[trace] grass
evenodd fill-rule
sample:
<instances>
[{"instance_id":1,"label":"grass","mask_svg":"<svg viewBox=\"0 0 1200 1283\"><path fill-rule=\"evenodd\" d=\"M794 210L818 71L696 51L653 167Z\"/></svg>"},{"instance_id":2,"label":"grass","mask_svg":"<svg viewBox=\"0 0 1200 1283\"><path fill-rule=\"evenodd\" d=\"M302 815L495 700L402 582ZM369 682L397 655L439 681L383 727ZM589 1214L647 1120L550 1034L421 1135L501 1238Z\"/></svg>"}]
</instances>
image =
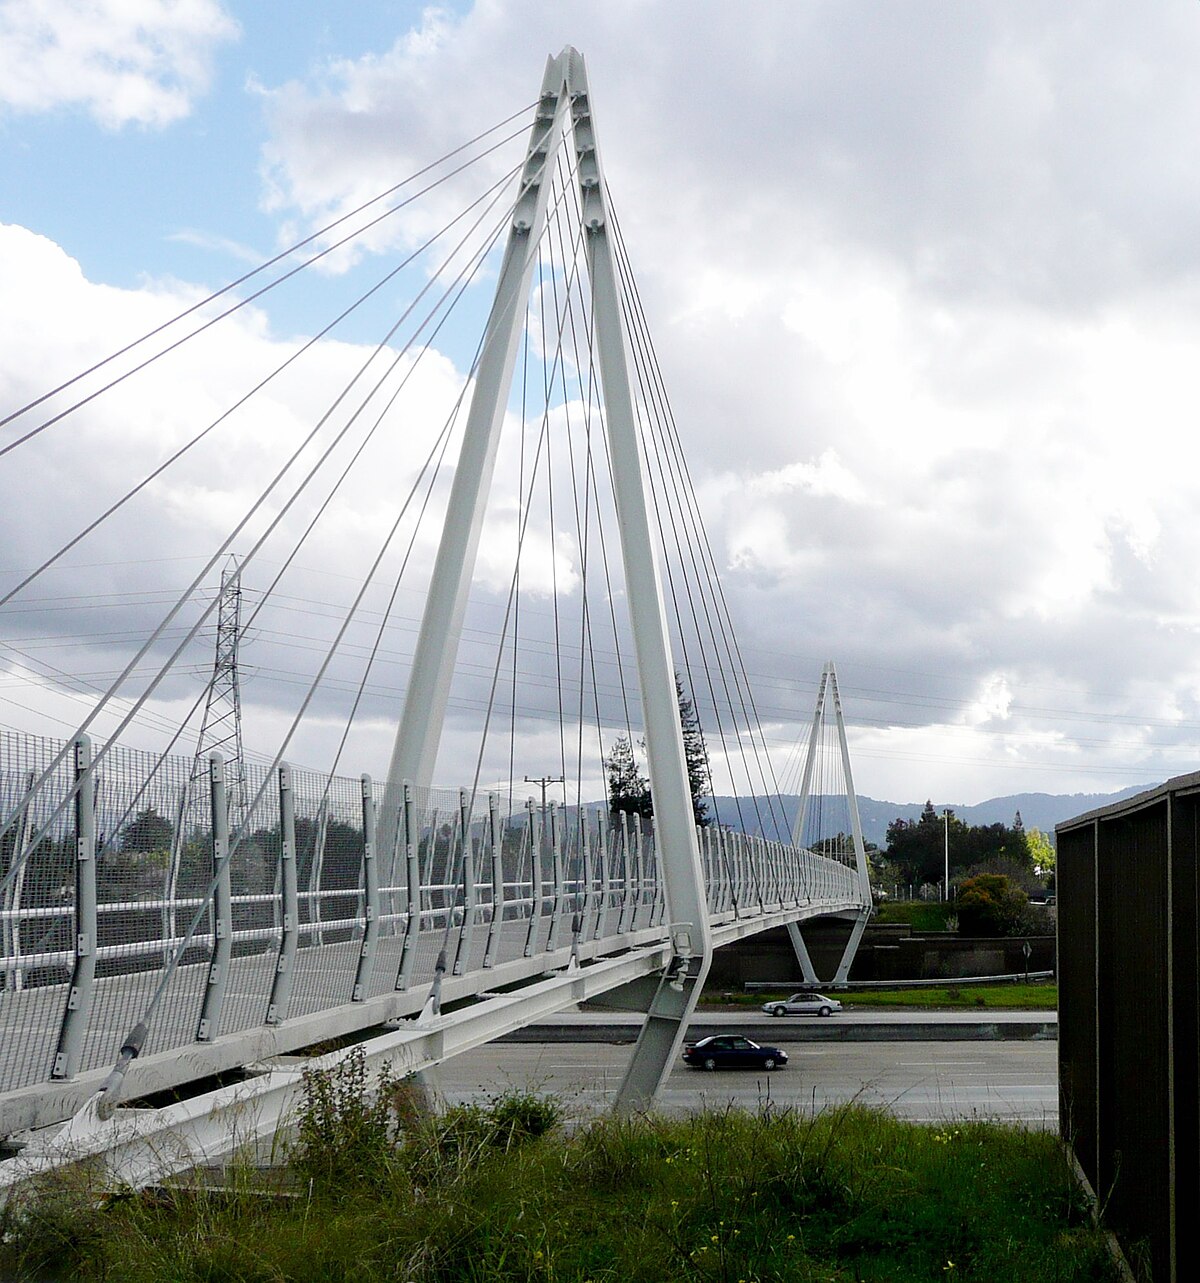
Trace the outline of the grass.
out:
<instances>
[{"instance_id":1,"label":"grass","mask_svg":"<svg viewBox=\"0 0 1200 1283\"><path fill-rule=\"evenodd\" d=\"M680 1118L604 1119L565 1135L555 1103L517 1092L428 1121L384 1121L368 1107L350 1105L339 1133L338 1114L350 1097L335 1086L320 1099L319 1144L344 1150L338 1157L301 1152L290 1201L257 1197L253 1171L236 1172L220 1196L185 1192L98 1200L83 1184L59 1184L7 1214L0 1246L0 1277L163 1283L320 1283L332 1280L499 1283L751 1283L901 1283L908 1280L1071 1281L1113 1279L1109 1261L1055 1137L981 1122L922 1126L854 1106L815 1115L766 1107L756 1114L727 1110ZM390 1138L389 1155L379 1171L380 1124Z\"/></svg>"},{"instance_id":2,"label":"grass","mask_svg":"<svg viewBox=\"0 0 1200 1283\"><path fill-rule=\"evenodd\" d=\"M906 1008L948 1010L971 1009L996 1009L1044 1011L1057 1009L1057 984L1049 983L1013 983L997 985L956 987L952 985L923 987L918 989L879 990L839 993L838 998L849 1008Z\"/></svg>"},{"instance_id":3,"label":"grass","mask_svg":"<svg viewBox=\"0 0 1200 1283\"><path fill-rule=\"evenodd\" d=\"M835 996L847 1007L870 1009L966 1010L979 1009L1044 1011L1057 1009L1057 985L1053 982L1011 983L957 987L953 985L861 991L838 991ZM749 993L707 991L702 998L702 1005L756 1010L772 998L784 997L794 990L781 989Z\"/></svg>"},{"instance_id":4,"label":"grass","mask_svg":"<svg viewBox=\"0 0 1200 1283\"><path fill-rule=\"evenodd\" d=\"M952 902L893 901L876 906L872 920L877 924L908 924L917 933L947 930L947 919L956 916L956 905Z\"/></svg>"}]
</instances>

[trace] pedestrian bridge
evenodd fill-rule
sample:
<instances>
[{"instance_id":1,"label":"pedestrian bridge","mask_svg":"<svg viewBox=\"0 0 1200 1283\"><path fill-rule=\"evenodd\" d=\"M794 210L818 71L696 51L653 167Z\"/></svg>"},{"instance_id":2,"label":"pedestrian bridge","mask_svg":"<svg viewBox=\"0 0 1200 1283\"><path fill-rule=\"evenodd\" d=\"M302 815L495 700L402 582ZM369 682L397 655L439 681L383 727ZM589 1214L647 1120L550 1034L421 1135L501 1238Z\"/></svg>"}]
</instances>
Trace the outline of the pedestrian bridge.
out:
<instances>
[{"instance_id":1,"label":"pedestrian bridge","mask_svg":"<svg viewBox=\"0 0 1200 1283\"><path fill-rule=\"evenodd\" d=\"M40 598L27 594L51 572L97 611L94 670L72 674L9 645L4 660L36 704L48 687L96 697L66 740L6 732L0 743L0 1142L26 1153L0 1166L0 1191L37 1168L93 1152L133 1184L273 1131L295 1094L301 1054L366 1039L370 1059L412 1072L584 998L646 1013L617 1108L648 1107L677 1054L714 949L775 926L788 926L806 978L816 981L797 923L832 914L852 919L843 979L871 907L868 876L833 665L823 671L794 822L784 820L775 746L765 733L599 157L588 77L575 49L549 59L538 99L2 419L0 454L49 452L27 476L51 478L43 509L60 521L37 566L0 594L8 635L36 631ZM125 492L87 495L78 515L55 492L56 431L91 417L112 388L125 398L115 424L140 414L136 379L151 365L162 374L201 336L337 250L370 261L382 243L405 254L335 318L208 419L210 403L178 405ZM136 568L147 537L194 504L206 507L188 535L220 536L190 556L163 559L166 586L105 605L91 590L89 540L109 537ZM390 764L379 782L341 774L345 751L381 725L397 727ZM243 749L238 647L250 638L264 695L253 735L259 765ZM349 316L362 331L382 299L389 309L371 345L321 346ZM521 801L517 760L545 771L541 804ZM287 765L302 735L328 769L305 772ZM189 503L155 507L156 486L177 480ZM211 680L188 710L188 680L211 664ZM834 794L845 803L836 825L818 812ZM422 602L415 630L397 607L401 600ZM495 280L490 306L479 307L478 283ZM714 779L737 815L717 813ZM209 502L236 457L235 483ZM575 804L546 802L551 781ZM308 359L300 396L288 385ZM478 344L461 338L482 317Z\"/></svg>"},{"instance_id":2,"label":"pedestrian bridge","mask_svg":"<svg viewBox=\"0 0 1200 1283\"><path fill-rule=\"evenodd\" d=\"M42 837L4 893L0 1010L0 1136L19 1143L30 1134L59 1138L55 1127L86 1112L129 1047L104 1149L133 1127L140 1137L124 1179L162 1173L164 1136L188 1159L221 1152L232 1135L269 1134L294 1098L300 1073L290 1055L329 1041L366 1037L371 1055L399 1072L415 1071L584 999L647 1008L653 987L683 983L690 950L669 921L655 829L623 815L529 803L514 813L495 795L473 800L468 793L405 788L393 847L379 851L377 817L384 790L367 779L331 778L282 766L271 777L270 817L234 839L233 857L222 863L221 846L232 841L218 818L215 843L211 801L221 798L221 762L212 763L206 789L188 780L191 761L112 751L102 774L88 764L87 742L79 742L58 781L61 792L84 798L82 826L66 821ZM844 860L715 826L697 828L714 947L766 929L836 913L864 920L859 870ZM3 738L6 811L19 817L15 847L55 808L53 791L22 792L56 744L8 735ZM169 1089L188 1098L155 1111L143 1105ZM84 1148L77 1121L66 1133Z\"/></svg>"},{"instance_id":3,"label":"pedestrian bridge","mask_svg":"<svg viewBox=\"0 0 1200 1283\"><path fill-rule=\"evenodd\" d=\"M191 760L112 751L101 772L85 765L81 745L58 778L61 792L92 797L82 853L75 824L66 820L42 838L4 894L0 1004L0 1138L65 1120L101 1086L130 1036L141 1038L122 1095L140 1097L396 1021L416 1025L409 1068L439 1060L437 1031L450 1012L467 1012L454 1023L476 1042L585 997L592 998L661 970L673 947L654 828L622 814L528 803L513 814L499 797L406 788L393 848L379 852L376 819L384 790L367 779L331 778L280 766L271 781L269 810L237 844L213 885L212 771L206 789L188 781ZM858 872L845 861L727 829L707 825L696 830L715 946L788 922L863 909ZM6 812L19 814L18 846L59 799L44 787L35 798L21 791L56 744L4 735ZM153 1001L153 1014L141 1036L135 1032Z\"/></svg>"}]
</instances>

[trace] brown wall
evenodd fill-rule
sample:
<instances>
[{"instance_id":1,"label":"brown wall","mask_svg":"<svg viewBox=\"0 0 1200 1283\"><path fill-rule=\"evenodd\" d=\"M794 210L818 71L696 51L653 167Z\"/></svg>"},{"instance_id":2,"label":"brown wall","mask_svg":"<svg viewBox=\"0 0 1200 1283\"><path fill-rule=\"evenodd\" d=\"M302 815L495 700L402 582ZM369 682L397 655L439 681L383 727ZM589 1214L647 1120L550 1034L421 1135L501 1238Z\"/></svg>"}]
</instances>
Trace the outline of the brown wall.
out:
<instances>
[{"instance_id":1,"label":"brown wall","mask_svg":"<svg viewBox=\"0 0 1200 1283\"><path fill-rule=\"evenodd\" d=\"M1105 1208L1105 1221L1118 1232L1137 1275L1164 1283L1200 1278L1200 1109L1198 1105L1200 957L1197 863L1200 850L1200 774L1179 778L1145 795L1058 826L1060 1126Z\"/></svg>"}]
</instances>

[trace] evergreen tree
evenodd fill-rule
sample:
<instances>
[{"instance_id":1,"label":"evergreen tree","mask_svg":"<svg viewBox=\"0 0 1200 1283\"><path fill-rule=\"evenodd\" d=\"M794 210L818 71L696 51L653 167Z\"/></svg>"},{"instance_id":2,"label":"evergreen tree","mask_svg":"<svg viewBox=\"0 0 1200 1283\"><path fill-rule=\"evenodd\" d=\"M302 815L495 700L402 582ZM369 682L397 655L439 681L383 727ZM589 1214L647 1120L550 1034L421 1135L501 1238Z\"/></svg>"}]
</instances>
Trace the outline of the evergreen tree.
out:
<instances>
[{"instance_id":1,"label":"evergreen tree","mask_svg":"<svg viewBox=\"0 0 1200 1283\"><path fill-rule=\"evenodd\" d=\"M122 852L133 854L149 854L161 851L169 852L172 847L174 832L172 823L151 807L141 810L125 827L121 834L120 847Z\"/></svg>"},{"instance_id":2,"label":"evergreen tree","mask_svg":"<svg viewBox=\"0 0 1200 1283\"><path fill-rule=\"evenodd\" d=\"M605 760L609 808L614 815L624 813L645 817L653 815L648 778L640 772L629 737L622 734L617 740Z\"/></svg>"},{"instance_id":3,"label":"evergreen tree","mask_svg":"<svg viewBox=\"0 0 1200 1283\"><path fill-rule=\"evenodd\" d=\"M639 769L629 736L621 735L604 761L610 813L625 813L651 818L654 809L648 779ZM706 826L712 822L707 809L710 792L710 769L706 743L693 704L684 687L681 677L676 672L676 689L686 764L694 818L697 825Z\"/></svg>"},{"instance_id":4,"label":"evergreen tree","mask_svg":"<svg viewBox=\"0 0 1200 1283\"><path fill-rule=\"evenodd\" d=\"M675 675L677 698L694 816L696 824L703 827L712 822L708 813L708 801L711 791L711 776L706 744L692 700L687 694L680 675L677 671Z\"/></svg>"},{"instance_id":5,"label":"evergreen tree","mask_svg":"<svg viewBox=\"0 0 1200 1283\"><path fill-rule=\"evenodd\" d=\"M1019 809L1015 813L1014 821L1011 831L1011 849L1005 852L1019 863L1032 864L1032 852Z\"/></svg>"}]
</instances>

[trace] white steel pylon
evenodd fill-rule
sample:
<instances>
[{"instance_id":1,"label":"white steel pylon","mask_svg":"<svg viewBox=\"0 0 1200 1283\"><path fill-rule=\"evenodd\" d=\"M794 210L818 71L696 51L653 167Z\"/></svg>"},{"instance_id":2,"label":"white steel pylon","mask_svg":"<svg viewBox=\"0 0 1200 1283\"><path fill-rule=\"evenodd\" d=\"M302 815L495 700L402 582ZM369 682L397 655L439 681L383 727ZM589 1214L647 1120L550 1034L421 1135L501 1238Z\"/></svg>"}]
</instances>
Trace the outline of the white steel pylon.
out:
<instances>
[{"instance_id":1,"label":"white steel pylon","mask_svg":"<svg viewBox=\"0 0 1200 1283\"><path fill-rule=\"evenodd\" d=\"M838 986L845 983L868 920L872 902L869 867L866 855L856 794L854 787L846 732L834 661L827 661L823 666L802 780L799 804L792 834L793 846L801 847L813 800L812 789L814 770L821 744L821 733L828 721L828 705L832 704L839 747L860 896L864 908L855 913L852 929L832 984ZM806 984L819 983L798 925L792 922L788 929Z\"/></svg>"},{"instance_id":2,"label":"white steel pylon","mask_svg":"<svg viewBox=\"0 0 1200 1283\"><path fill-rule=\"evenodd\" d=\"M619 1110L648 1105L672 1065L709 966L712 941L679 714L666 614L649 510L646 479L630 375L631 360L620 295L618 271L584 61L580 53L569 46L547 64L493 304L485 330L469 412L388 775L380 825L380 846L393 870L404 783L426 788L431 782L496 455L540 239L543 232L553 163L568 134L574 153L592 294L592 309L621 548L643 712L658 847L672 942L672 957L648 1005L647 1018L618 1098Z\"/></svg>"}]
</instances>

